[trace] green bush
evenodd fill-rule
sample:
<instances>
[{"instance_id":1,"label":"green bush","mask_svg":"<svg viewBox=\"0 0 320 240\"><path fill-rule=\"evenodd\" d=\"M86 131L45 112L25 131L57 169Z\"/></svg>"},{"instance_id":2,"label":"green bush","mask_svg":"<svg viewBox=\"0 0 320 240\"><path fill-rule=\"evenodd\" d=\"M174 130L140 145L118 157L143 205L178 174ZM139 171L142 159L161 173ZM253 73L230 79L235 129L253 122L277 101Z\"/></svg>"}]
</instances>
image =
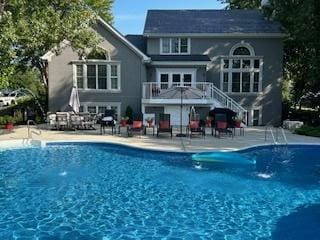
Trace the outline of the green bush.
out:
<instances>
[{"instance_id":1,"label":"green bush","mask_svg":"<svg viewBox=\"0 0 320 240\"><path fill-rule=\"evenodd\" d=\"M296 133L300 135L303 135L316 137L320 137L320 127L316 127L305 125L303 125L303 126L295 130L295 134Z\"/></svg>"},{"instance_id":2,"label":"green bush","mask_svg":"<svg viewBox=\"0 0 320 240\"><path fill-rule=\"evenodd\" d=\"M132 106L127 106L125 113L125 116L129 118L129 120L132 120L132 117L133 111L131 107Z\"/></svg>"},{"instance_id":3,"label":"green bush","mask_svg":"<svg viewBox=\"0 0 320 240\"><path fill-rule=\"evenodd\" d=\"M15 121L14 117L13 117L9 115L4 115L6 116L0 116L0 125L6 125L8 123L15 123Z\"/></svg>"}]
</instances>

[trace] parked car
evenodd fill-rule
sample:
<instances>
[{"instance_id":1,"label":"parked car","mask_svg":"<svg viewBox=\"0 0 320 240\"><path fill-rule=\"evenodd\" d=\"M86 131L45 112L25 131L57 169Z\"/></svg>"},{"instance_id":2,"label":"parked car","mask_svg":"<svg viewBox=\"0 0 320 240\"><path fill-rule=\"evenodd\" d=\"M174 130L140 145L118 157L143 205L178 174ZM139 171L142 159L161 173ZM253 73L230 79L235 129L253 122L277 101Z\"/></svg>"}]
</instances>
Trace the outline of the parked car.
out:
<instances>
[{"instance_id":1,"label":"parked car","mask_svg":"<svg viewBox=\"0 0 320 240\"><path fill-rule=\"evenodd\" d=\"M10 92L6 92L2 93L2 96L0 96L0 107L12 105L10 104L16 104L18 100L22 99L28 96L27 95L27 94L20 91L14 91Z\"/></svg>"}]
</instances>

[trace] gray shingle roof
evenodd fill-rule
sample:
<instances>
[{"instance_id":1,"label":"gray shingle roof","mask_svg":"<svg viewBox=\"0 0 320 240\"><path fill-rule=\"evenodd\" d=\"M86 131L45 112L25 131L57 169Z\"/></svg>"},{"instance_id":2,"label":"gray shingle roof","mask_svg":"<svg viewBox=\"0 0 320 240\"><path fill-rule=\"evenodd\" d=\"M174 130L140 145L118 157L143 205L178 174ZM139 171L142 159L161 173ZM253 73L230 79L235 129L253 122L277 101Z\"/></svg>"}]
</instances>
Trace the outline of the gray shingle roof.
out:
<instances>
[{"instance_id":1,"label":"gray shingle roof","mask_svg":"<svg viewBox=\"0 0 320 240\"><path fill-rule=\"evenodd\" d=\"M179 34L185 33L200 34L221 34L244 33L281 33L281 25L277 22L266 20L260 12L256 10L149 10L146 19L144 31L144 35L155 34L165 34L163 33L172 34L176 33Z\"/></svg>"},{"instance_id":2,"label":"gray shingle roof","mask_svg":"<svg viewBox=\"0 0 320 240\"><path fill-rule=\"evenodd\" d=\"M146 38L142 35L126 35L125 38L141 51L146 54L147 45Z\"/></svg>"},{"instance_id":3,"label":"gray shingle roof","mask_svg":"<svg viewBox=\"0 0 320 240\"><path fill-rule=\"evenodd\" d=\"M188 61L210 61L210 60L209 56L205 55L150 55L152 61Z\"/></svg>"}]
</instances>

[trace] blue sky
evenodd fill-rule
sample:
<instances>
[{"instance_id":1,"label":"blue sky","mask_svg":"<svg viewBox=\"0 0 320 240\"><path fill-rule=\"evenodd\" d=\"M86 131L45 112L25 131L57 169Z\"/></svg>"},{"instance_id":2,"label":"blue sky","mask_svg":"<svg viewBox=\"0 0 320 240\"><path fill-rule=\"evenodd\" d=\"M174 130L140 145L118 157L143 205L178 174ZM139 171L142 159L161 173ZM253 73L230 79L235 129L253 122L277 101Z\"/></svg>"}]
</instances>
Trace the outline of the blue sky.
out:
<instances>
[{"instance_id":1,"label":"blue sky","mask_svg":"<svg viewBox=\"0 0 320 240\"><path fill-rule=\"evenodd\" d=\"M145 17L148 9L220 9L224 7L218 0L115 0L113 10L115 27L123 34L142 34L144 26Z\"/></svg>"}]
</instances>

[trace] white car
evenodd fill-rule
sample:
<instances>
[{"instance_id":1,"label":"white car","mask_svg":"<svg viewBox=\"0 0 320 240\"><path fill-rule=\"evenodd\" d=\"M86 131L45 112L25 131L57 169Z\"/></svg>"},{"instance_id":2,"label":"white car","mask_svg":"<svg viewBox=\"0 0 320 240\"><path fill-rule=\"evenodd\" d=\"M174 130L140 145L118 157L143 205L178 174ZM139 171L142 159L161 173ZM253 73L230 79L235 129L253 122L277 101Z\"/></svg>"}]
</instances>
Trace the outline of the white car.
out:
<instances>
[{"instance_id":1,"label":"white car","mask_svg":"<svg viewBox=\"0 0 320 240\"><path fill-rule=\"evenodd\" d=\"M4 93L3 96L0 96L0 107L12 105L10 104L16 104L18 100L22 98L28 96L24 93L19 91L15 91L8 93Z\"/></svg>"}]
</instances>

